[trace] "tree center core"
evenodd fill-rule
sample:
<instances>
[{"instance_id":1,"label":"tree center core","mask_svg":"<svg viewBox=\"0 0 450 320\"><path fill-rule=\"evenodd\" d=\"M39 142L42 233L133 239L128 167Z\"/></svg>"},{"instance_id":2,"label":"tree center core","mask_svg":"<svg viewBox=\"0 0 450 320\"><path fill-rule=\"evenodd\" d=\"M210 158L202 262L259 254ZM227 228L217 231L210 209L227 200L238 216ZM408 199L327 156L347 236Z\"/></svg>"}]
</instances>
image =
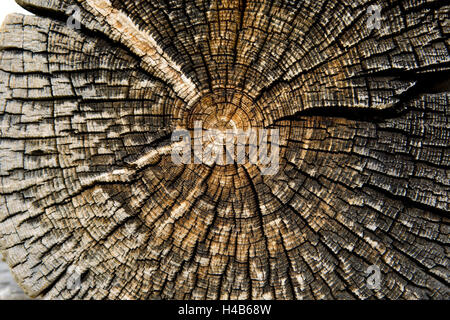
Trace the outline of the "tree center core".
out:
<instances>
[{"instance_id":1,"label":"tree center core","mask_svg":"<svg viewBox=\"0 0 450 320\"><path fill-rule=\"evenodd\" d=\"M237 133L239 130L245 131L251 128L261 128L263 123L262 113L250 97L242 93L229 90L224 90L203 96L200 100L195 103L190 112L187 121L187 128L190 130L200 127L205 130L216 130L221 133L233 131Z\"/></svg>"}]
</instances>

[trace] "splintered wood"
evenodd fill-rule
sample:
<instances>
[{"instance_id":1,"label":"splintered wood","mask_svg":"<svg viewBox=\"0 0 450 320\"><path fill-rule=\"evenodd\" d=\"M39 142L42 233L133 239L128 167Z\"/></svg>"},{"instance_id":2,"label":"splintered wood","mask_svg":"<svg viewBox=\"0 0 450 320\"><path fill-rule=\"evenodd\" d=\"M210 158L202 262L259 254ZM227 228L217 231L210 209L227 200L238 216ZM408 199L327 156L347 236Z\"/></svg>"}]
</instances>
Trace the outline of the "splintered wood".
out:
<instances>
[{"instance_id":1,"label":"splintered wood","mask_svg":"<svg viewBox=\"0 0 450 320\"><path fill-rule=\"evenodd\" d=\"M39 16L8 15L0 32L0 250L20 287L32 298L90 299L450 299L450 270L450 172L449 5L443 0L328 0L278 1L249 0L145 1L133 0L17 0L23 6ZM262 164L174 163L171 156L176 144L171 137L177 129L192 133L195 123L202 123L202 129L279 129L279 161L276 174L262 175ZM81 28L68 24L71 12L76 12Z\"/></svg>"}]
</instances>

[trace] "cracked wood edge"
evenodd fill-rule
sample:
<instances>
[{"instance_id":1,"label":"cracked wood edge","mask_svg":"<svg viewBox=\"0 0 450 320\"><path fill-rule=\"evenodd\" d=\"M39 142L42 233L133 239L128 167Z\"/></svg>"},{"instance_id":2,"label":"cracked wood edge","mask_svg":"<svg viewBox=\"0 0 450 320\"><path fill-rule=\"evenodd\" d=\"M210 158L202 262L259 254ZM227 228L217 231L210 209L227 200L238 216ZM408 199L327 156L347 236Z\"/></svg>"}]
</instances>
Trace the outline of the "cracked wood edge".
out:
<instances>
[{"instance_id":1,"label":"cracked wood edge","mask_svg":"<svg viewBox=\"0 0 450 320\"><path fill-rule=\"evenodd\" d=\"M384 10L382 25L391 27L371 33L364 30L367 1L309 1L301 2L202 1L184 8L157 2L24 0L19 3L48 17L10 16L2 29L0 59L1 136L0 141L0 247L18 282L31 297L74 299L259 299L412 299L449 297L449 217L448 86L441 86L448 72L448 7L437 1L379 1ZM258 166L174 166L168 153L173 146L166 137L196 110L209 110L212 102L227 108L240 103L240 120L281 129L281 162L278 176L261 176ZM72 4L82 6L82 31L68 29L60 15ZM369 290L364 272L370 264L380 266L383 281L380 290ZM74 274L80 275L81 287L67 287ZM139 38L131 41L130 30L138 30ZM141 48L153 48L145 58ZM159 59L158 67L147 67Z\"/></svg>"}]
</instances>

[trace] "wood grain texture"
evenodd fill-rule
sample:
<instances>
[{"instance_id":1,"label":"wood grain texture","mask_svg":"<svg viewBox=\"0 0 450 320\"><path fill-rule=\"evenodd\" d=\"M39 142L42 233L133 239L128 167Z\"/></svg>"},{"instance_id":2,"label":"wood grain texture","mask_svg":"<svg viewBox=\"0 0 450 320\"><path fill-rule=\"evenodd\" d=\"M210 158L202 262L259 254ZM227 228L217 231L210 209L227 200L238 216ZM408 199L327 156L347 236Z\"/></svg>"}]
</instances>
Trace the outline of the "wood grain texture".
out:
<instances>
[{"instance_id":1,"label":"wood grain texture","mask_svg":"<svg viewBox=\"0 0 450 320\"><path fill-rule=\"evenodd\" d=\"M193 1L83 0L19 0L20 4L38 16L9 15L1 28L0 43L0 249L20 286L31 298L62 299L450 299L449 217L450 171L449 7L443 0L306 0L302 1L202 0ZM217 114L234 119L243 127L280 129L280 167L277 175L262 175L259 165L175 165L170 157L172 132L179 127L191 129L193 118L215 127ZM382 272L381 288L374 290L367 287L365 270L375 264ZM382 7L380 29L367 29L367 9L371 4ZM82 28L78 30L67 27L67 8L79 6ZM74 275L80 278L79 285L72 286Z\"/></svg>"},{"instance_id":2,"label":"wood grain texture","mask_svg":"<svg viewBox=\"0 0 450 320\"><path fill-rule=\"evenodd\" d=\"M12 276L9 269L8 265L2 260L2 256L0 254L0 300L24 300L29 299L15 281Z\"/></svg>"}]
</instances>

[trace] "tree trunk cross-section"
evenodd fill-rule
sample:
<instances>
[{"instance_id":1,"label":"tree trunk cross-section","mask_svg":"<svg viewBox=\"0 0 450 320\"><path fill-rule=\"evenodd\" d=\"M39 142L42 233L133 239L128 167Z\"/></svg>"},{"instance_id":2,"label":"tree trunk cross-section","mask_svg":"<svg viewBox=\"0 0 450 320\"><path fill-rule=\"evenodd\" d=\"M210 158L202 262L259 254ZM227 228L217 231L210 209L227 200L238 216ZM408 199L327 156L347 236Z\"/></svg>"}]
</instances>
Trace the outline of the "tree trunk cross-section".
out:
<instances>
[{"instance_id":1,"label":"tree trunk cross-section","mask_svg":"<svg viewBox=\"0 0 450 320\"><path fill-rule=\"evenodd\" d=\"M450 268L449 241L450 211L449 4L441 0L195 0L177 1L137 0L17 0L36 16L8 15L0 32L0 249L16 280L28 296L36 298L86 299L450 299ZM245 128L280 129L280 165L276 175L262 175L260 165L175 164L171 158L172 134L177 128L192 129L193 121L202 121L206 128L221 127L223 118ZM380 286L370 287L368 270L376 265L380 271ZM372 6L379 6L379 28L369 28ZM69 8L75 8L82 27L72 28Z\"/></svg>"}]
</instances>

